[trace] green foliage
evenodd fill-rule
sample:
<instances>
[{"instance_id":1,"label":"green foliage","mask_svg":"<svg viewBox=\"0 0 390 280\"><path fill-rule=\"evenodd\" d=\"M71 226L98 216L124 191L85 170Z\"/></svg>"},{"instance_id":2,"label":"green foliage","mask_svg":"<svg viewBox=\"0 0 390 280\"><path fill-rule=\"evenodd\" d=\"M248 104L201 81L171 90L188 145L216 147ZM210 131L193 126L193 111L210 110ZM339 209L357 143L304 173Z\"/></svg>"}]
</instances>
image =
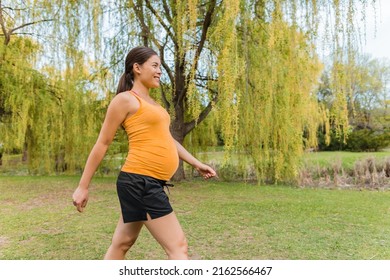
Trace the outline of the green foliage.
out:
<instances>
[{"instance_id":1,"label":"green foliage","mask_svg":"<svg viewBox=\"0 0 390 280\"><path fill-rule=\"evenodd\" d=\"M239 132L237 141L239 149L244 152L243 156L252 158L257 171L257 176L260 180L274 182L291 180L296 174L300 156L305 146L310 147L316 145L315 132L322 119L316 101L313 97L312 92L321 69L321 65L316 56L312 54L311 47L305 35L283 21L275 10L274 20L269 24L260 19L243 21L242 29L246 30L242 37L242 58L246 63L246 74L242 76L239 86L242 96L239 106L240 118ZM303 137L306 131L306 138ZM261 46L260 50L257 46Z\"/></svg>"},{"instance_id":2,"label":"green foliage","mask_svg":"<svg viewBox=\"0 0 390 280\"><path fill-rule=\"evenodd\" d=\"M348 100L351 96L352 75L346 60L353 61L354 36L359 30L355 29L353 20L360 10L355 7L376 1L292 1L278 0L256 1L249 0L205 1L139 1L41 1L2 1L12 9L6 12L0 7L2 34L7 40L0 47L0 72L0 131L5 150L9 152L15 149L26 153L32 173L76 172L81 169L97 135L109 97L115 86L115 77L122 73L124 56L131 47L138 45L148 45L159 51L165 76L162 80L161 100L172 116L172 134L180 141L184 140L191 145L190 150L197 151L200 146L221 142L225 145L227 167L232 154L238 152L243 155L241 166L248 156L252 158L258 180L275 182L288 181L297 176L297 164L304 148L316 146L317 127L324 124L326 139L333 127L338 135L345 135L348 130ZM326 34L333 34L327 42L332 42L333 70L330 78L334 100L331 108L317 102L313 93L322 66L316 54L314 46L321 14L325 12ZM108 157L114 159L123 152L123 144L114 143ZM15 30L22 30L29 34L38 34L37 41L15 34ZM342 46L348 46L348 54L344 52Z\"/></svg>"},{"instance_id":3,"label":"green foliage","mask_svg":"<svg viewBox=\"0 0 390 280\"><path fill-rule=\"evenodd\" d=\"M34 61L39 46L27 38L13 37L9 44L1 47L3 59L0 65L0 81L1 107L3 112L0 116L0 140L6 153L17 151L24 153L25 160L27 160L30 172L34 174L49 174L55 172L74 172L80 170L85 162L87 154L96 138L97 129L100 125L102 118L98 113L101 102L96 102L96 95L85 90L82 85L84 72L82 67L75 66L76 72L69 69L63 78L54 72L48 72L48 77L34 69L30 61Z\"/></svg>"},{"instance_id":4,"label":"green foliage","mask_svg":"<svg viewBox=\"0 0 390 280\"><path fill-rule=\"evenodd\" d=\"M385 148L390 146L390 130L386 131L375 131L367 129L363 129L359 130L356 130L349 134L347 143L344 148L345 150L354 151L379 151Z\"/></svg>"},{"instance_id":5,"label":"green foliage","mask_svg":"<svg viewBox=\"0 0 390 280\"><path fill-rule=\"evenodd\" d=\"M63 2L41 1L14 1L10 3L2 1L0 7L0 22L2 34L5 40L0 43L0 143L3 147L5 154L17 153L23 155L23 160L27 162L29 172L33 174L50 174L56 172L65 172L74 173L81 169L92 146L102 119L102 107L106 106L106 102L97 102L97 93L92 91L93 83L91 76L94 64L89 62L81 52L77 50L80 46L77 39L79 22L83 20L69 11L83 11L73 6L76 2L61 3ZM58 42L63 38L69 38L66 44ZM66 26L61 21L63 16L67 17ZM65 9L61 9L63 4L67 4ZM40 41L42 37L50 40ZM34 34L42 35L34 38Z\"/></svg>"},{"instance_id":6,"label":"green foliage","mask_svg":"<svg viewBox=\"0 0 390 280\"><path fill-rule=\"evenodd\" d=\"M337 101L332 76L332 71L325 71L322 76L320 85L317 94L319 102L329 111L331 116L328 131L331 131L327 136L322 127L318 132L319 140L319 150L325 150L376 151L385 148L389 145L388 137L389 139L388 129L390 128L389 115L389 109L387 105L387 89L389 81L390 65L388 62L370 58L369 56L356 56L356 60L346 63L337 65L350 79L346 85L350 90L346 100L348 115L348 123L344 124L344 131L340 131L340 126L334 122L334 114Z\"/></svg>"},{"instance_id":7,"label":"green foliage","mask_svg":"<svg viewBox=\"0 0 390 280\"><path fill-rule=\"evenodd\" d=\"M324 151L341 151L343 150L348 151L361 152L376 151L380 151L390 146L390 131L388 130L377 131L369 129L356 129L348 134L347 142L345 142L337 136L333 130L331 133L331 141L329 145L325 144L324 135L321 131L318 135L319 137L319 144L318 149Z\"/></svg>"}]
</instances>

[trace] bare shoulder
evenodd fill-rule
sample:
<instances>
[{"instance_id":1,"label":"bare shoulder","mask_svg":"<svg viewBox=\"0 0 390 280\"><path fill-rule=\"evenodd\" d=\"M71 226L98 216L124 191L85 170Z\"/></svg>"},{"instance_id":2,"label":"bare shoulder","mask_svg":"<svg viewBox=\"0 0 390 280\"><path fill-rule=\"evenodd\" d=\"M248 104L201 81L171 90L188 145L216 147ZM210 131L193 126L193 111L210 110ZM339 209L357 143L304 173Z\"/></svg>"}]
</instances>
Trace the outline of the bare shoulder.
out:
<instances>
[{"instance_id":1,"label":"bare shoulder","mask_svg":"<svg viewBox=\"0 0 390 280\"><path fill-rule=\"evenodd\" d=\"M128 92L122 92L118 94L111 100L110 107L114 107L117 110L131 114L138 110L139 106L139 102L136 97L135 97L131 94Z\"/></svg>"}]
</instances>

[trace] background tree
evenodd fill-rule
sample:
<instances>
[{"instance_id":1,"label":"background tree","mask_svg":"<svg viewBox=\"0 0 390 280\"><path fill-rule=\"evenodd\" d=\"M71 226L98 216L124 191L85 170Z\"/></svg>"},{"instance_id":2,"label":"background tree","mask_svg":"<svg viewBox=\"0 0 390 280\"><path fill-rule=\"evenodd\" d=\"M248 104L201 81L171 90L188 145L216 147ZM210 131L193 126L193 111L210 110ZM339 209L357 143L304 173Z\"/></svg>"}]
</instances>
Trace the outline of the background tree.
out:
<instances>
[{"instance_id":1,"label":"background tree","mask_svg":"<svg viewBox=\"0 0 390 280\"><path fill-rule=\"evenodd\" d=\"M313 47L309 42L307 36L298 30L297 26L291 26L282 18L282 6L276 6L271 15L272 19L267 16L264 9L254 9L258 12L250 19L251 6L247 12L247 17L242 19L241 50L242 58L246 63L246 74L242 75L238 89L242 92L239 109L240 114L237 144L244 158L251 158L256 168L257 178L273 182L292 180L298 170L299 159L304 148L316 146L316 130L322 120L319 107L313 91L317 82L322 66L318 59L313 51Z\"/></svg>"},{"instance_id":2,"label":"background tree","mask_svg":"<svg viewBox=\"0 0 390 280\"><path fill-rule=\"evenodd\" d=\"M128 13L134 14L134 26L138 27L138 33L129 40L134 41L144 45L153 47L159 50L163 68L166 74L164 82L161 88L161 99L166 108L172 115L171 131L175 139L182 143L187 135L208 116L213 106L218 103L223 108L225 124L222 128L222 134L234 135L236 123L237 107L231 102L234 94L234 87L238 74L237 45L235 21L239 12L239 2L234 0L218 1L130 1ZM179 179L185 178L182 162L174 178ZM228 146L232 137L226 137ZM121 17L124 21L128 21L128 17Z\"/></svg>"},{"instance_id":3,"label":"background tree","mask_svg":"<svg viewBox=\"0 0 390 280\"><path fill-rule=\"evenodd\" d=\"M348 123L349 129L342 135L338 134L333 124L331 123L332 128L331 132L332 142L330 146L320 143L320 149L341 150L346 149L359 151L366 150L377 150L385 147L390 143L384 139L390 137L387 131L390 126L388 110L386 106L387 100L387 90L389 82L389 66L386 60L373 59L367 55L356 55L356 59L348 64L343 64L338 66L346 76L351 77L347 84L350 88L351 94L346 97L348 112ZM319 101L332 113L334 107L336 98L333 93L334 92L331 76L331 70L326 70L321 77L322 82L317 93Z\"/></svg>"},{"instance_id":4,"label":"background tree","mask_svg":"<svg viewBox=\"0 0 390 280\"><path fill-rule=\"evenodd\" d=\"M342 66L346 58L353 62L354 56L349 51L357 45L356 36L360 31L354 20L364 18L364 11L372 1L300 0L243 0L139 1L41 1L13 2L15 14L7 20L15 26L23 26L16 21L31 22L53 18L37 31L37 24L26 26L26 33L50 34L51 39L46 41L36 38L39 47L45 50L45 54L55 54L40 61L45 64L45 59L52 59L54 67L49 72L48 84L61 85L62 107L67 97L81 102L87 109L77 109L67 125L63 124L69 137L59 138L64 152L64 166L76 166L66 162L77 157L78 147L64 147L75 138L83 149L91 142L81 140L88 135L80 135L78 128L68 131L79 122L93 120L92 114L95 109L87 106L91 100L101 99L116 87L116 79L123 70L123 59L129 49L137 45L147 45L159 51L165 73L159 97L172 116L172 134L181 143L189 134L192 144L198 144L196 128L209 134L202 137L211 137L215 143L215 132L224 144L228 161L230 153L238 151L252 155L258 179L271 181L290 180L296 173L298 156L305 147L316 145L314 129L326 119L331 119L338 132L348 130L348 113L347 100L351 93L350 87L351 77L343 74ZM318 43L319 31L323 24L326 49L330 49L333 60L332 82L335 101L333 112L316 104L313 88L321 69L314 44ZM27 130L20 130L17 136L25 139ZM182 165L175 178L183 178ZM79 154L79 162L85 162L84 154ZM208 118L207 126L199 126ZM11 6L2 2L2 7Z\"/></svg>"},{"instance_id":5,"label":"background tree","mask_svg":"<svg viewBox=\"0 0 390 280\"><path fill-rule=\"evenodd\" d=\"M319 116L310 119L310 123L300 119L307 111L296 115L300 132L292 133L274 123L259 122L262 128L256 127L254 134L245 136L253 141L254 151L264 151L268 148L273 152L265 152L269 160L263 161L264 157L260 157L260 152L252 153L256 159L257 174L261 179L267 173L273 181L296 173L296 161L287 159L297 159L303 148L302 143L314 145L315 134L312 130L322 120L332 118L338 130L342 131L347 129L348 111L344 109L346 105L346 92L341 89L336 91L337 105L331 115L314 104L311 91L314 86L320 67L313 44L318 36L319 22L333 23L334 30L327 24L325 34L332 35L327 42L332 47L335 61L339 61L343 54L342 47L346 45L353 47L356 42L354 36L358 30L353 19L359 14L358 4L363 3L361 8L367 8L368 1L359 2L351 1L347 3L336 1L235 1L131 1L129 5L117 4L122 7L120 19L128 23L137 29L125 36L124 42L135 42L154 47L159 50L168 79L161 89L162 101L173 116L172 131L175 138L181 143L189 133L196 134L193 129L209 115L211 108L214 108L213 121L208 122L208 127L214 126L213 132L219 129L227 152L233 152L251 144L240 144L239 123L248 120L248 124L256 122L257 118L256 114L248 115L247 108L243 107L243 94L247 98L249 81L238 87L239 78L244 76L248 79L257 71L263 76L260 80L278 81L280 90L262 90L259 84L252 93L257 98L265 98L269 95L271 100L275 100L276 92L293 92L298 96L302 96L302 104L308 104L313 116ZM310 61L302 68L292 70L288 76L282 77L283 63L295 63L293 56L298 54L284 45L293 44L303 52ZM280 112L291 113L285 106L290 106L289 102L276 103L279 107L274 106L271 114L264 114L271 118L280 116ZM268 73L259 69L264 66L251 61L262 59L275 61L268 69ZM266 30L255 35L245 32L239 32L239 28ZM291 84L299 82L293 76L309 78L302 82L302 91L297 85L294 89ZM334 76L341 88L343 74L338 72ZM279 137L270 137L266 130L278 131ZM273 148L259 144L254 139L268 143L273 142ZM309 139L296 140L303 135L303 130L310 134ZM290 169L289 175L273 168ZM199 137L191 137L193 144L199 143ZM183 172L180 168L176 178L183 178ZM279 142L290 148L280 149ZM293 150L287 143L297 143ZM257 107L261 110L269 110L268 107ZM260 163L265 164L269 168L259 167ZM115 49L123 49L117 43ZM123 51L116 52L123 57ZM240 55L253 52L253 55ZM258 105L267 106L271 105L263 103ZM285 31L290 26L292 31Z\"/></svg>"},{"instance_id":6,"label":"background tree","mask_svg":"<svg viewBox=\"0 0 390 280\"><path fill-rule=\"evenodd\" d=\"M55 44L42 45L33 37L40 38L37 29L45 30L47 36L52 36L60 26L56 24L52 26L41 24L55 22L49 18L58 12L59 6L51 5L50 1L17 1L9 2L1 1L0 6L0 22L3 40L0 45L0 141L5 153L22 153L31 173L73 172L81 168L80 156L84 161L96 133L96 123L100 116L95 112L101 105L94 102L97 94L90 90L93 84L89 79L89 70L82 54L70 46L64 54L60 52ZM63 65L52 65L56 56L61 57ZM45 52L52 49L58 52L45 57Z\"/></svg>"}]
</instances>

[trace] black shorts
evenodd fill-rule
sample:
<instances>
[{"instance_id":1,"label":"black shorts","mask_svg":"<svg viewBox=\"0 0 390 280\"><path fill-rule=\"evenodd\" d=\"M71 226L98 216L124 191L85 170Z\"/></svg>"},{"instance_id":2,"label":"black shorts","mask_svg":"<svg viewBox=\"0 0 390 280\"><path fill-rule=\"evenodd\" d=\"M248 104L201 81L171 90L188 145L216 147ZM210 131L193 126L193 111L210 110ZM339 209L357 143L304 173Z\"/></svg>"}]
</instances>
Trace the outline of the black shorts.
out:
<instances>
[{"instance_id":1,"label":"black shorts","mask_svg":"<svg viewBox=\"0 0 390 280\"><path fill-rule=\"evenodd\" d=\"M117 181L117 191L120 203L124 223L147 220L147 212L152 219L158 218L170 214L173 210L170 204L168 196L165 192L164 187L166 185L166 181L161 180L148 176L120 171Z\"/></svg>"}]
</instances>

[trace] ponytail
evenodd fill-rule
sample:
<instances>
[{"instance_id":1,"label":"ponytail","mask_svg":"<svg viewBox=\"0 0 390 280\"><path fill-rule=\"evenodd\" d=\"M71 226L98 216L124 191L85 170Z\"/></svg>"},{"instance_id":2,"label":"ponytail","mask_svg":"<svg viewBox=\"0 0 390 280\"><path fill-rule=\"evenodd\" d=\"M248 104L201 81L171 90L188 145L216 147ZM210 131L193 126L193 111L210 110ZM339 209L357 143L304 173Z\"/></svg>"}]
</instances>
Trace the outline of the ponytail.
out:
<instances>
[{"instance_id":1,"label":"ponytail","mask_svg":"<svg viewBox=\"0 0 390 280\"><path fill-rule=\"evenodd\" d=\"M129 73L123 73L121 77L120 78L117 89L116 94L126 91L131 90L133 86L133 82L132 75Z\"/></svg>"}]
</instances>

